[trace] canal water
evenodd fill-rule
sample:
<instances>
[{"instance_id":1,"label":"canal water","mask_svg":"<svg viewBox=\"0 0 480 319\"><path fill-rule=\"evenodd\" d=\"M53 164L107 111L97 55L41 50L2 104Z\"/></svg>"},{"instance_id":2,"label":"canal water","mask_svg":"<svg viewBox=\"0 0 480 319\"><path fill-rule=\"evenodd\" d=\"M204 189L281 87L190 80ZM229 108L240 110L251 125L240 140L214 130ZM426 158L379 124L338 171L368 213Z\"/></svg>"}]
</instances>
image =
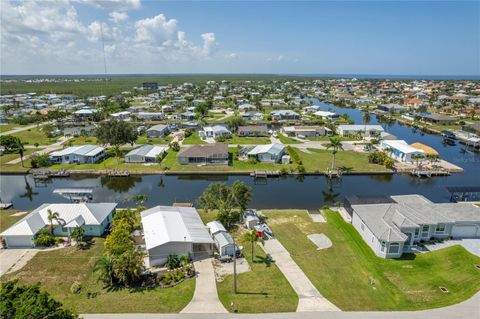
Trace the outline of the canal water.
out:
<instances>
[{"instance_id":1,"label":"canal water","mask_svg":"<svg viewBox=\"0 0 480 319\"><path fill-rule=\"evenodd\" d=\"M32 209L44 203L67 202L65 198L51 193L55 188L74 187L93 187L94 202L118 202L120 207L132 205L130 198L135 195L144 194L148 196L147 207L161 204L170 205L175 202L194 202L207 186L213 182L224 182L230 184L236 180L240 180L251 186L254 194L251 207L262 209L269 208L294 208L313 209L338 201L349 195L366 195L421 194L436 202L447 202L450 197L445 186L465 186L480 185L480 154L467 149L462 144L450 145L443 143L441 136L428 134L397 123L379 123L376 116L372 115L371 124L380 124L390 133L410 143L421 142L430 146L437 150L442 158L464 168L465 172L446 177L436 177L428 179L420 179L404 175L379 175L345 176L339 181L329 182L324 176L284 177L276 179L268 179L267 184L255 184L250 176L220 175L170 176L151 175L109 178L105 176L76 176L68 178L53 178L47 183L35 183L31 175L0 175L0 196L3 201L14 203L14 208L22 210ZM340 114L346 113L356 123L362 123L362 112L355 109L340 108L315 100L315 104L321 105L323 110L330 110Z\"/></svg>"}]
</instances>

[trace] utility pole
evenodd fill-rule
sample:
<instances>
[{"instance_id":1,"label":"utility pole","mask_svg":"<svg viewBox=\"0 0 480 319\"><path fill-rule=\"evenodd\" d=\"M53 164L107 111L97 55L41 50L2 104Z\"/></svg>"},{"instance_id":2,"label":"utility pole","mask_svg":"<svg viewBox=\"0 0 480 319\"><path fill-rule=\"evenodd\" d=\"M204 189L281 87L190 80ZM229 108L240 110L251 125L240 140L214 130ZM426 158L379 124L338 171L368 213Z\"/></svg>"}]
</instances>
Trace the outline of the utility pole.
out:
<instances>
[{"instance_id":1,"label":"utility pole","mask_svg":"<svg viewBox=\"0 0 480 319\"><path fill-rule=\"evenodd\" d=\"M233 240L234 250L233 260L234 266L233 264L234 274L234 292L236 295L237 291L237 281L236 264L236 244L235 239L232 235Z\"/></svg>"}]
</instances>

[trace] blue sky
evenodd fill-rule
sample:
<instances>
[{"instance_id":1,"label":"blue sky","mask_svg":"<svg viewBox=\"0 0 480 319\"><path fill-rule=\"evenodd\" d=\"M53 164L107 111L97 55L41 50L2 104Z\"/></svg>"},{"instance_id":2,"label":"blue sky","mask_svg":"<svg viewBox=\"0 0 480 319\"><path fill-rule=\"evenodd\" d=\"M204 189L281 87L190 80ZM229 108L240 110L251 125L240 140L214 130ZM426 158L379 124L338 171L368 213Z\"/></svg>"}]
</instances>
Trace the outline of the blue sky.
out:
<instances>
[{"instance_id":1,"label":"blue sky","mask_svg":"<svg viewBox=\"0 0 480 319\"><path fill-rule=\"evenodd\" d=\"M480 75L480 2L417 1L413 2L397 1L330 1L279 1L275 2L263 1L189 1L93 0L36 1L2 1L2 74L26 74L103 73L103 56L101 36L103 30L109 73L280 73L432 75Z\"/></svg>"}]
</instances>

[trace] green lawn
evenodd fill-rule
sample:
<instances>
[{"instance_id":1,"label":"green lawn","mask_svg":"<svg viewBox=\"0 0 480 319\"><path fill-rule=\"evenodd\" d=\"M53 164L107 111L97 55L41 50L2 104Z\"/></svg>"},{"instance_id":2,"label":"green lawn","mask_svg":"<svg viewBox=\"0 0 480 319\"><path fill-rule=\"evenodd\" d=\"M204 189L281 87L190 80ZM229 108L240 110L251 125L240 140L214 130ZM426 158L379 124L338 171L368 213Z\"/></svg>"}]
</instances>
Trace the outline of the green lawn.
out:
<instances>
[{"instance_id":1,"label":"green lawn","mask_svg":"<svg viewBox=\"0 0 480 319\"><path fill-rule=\"evenodd\" d=\"M312 141L324 141L328 142L332 136L310 136L312 137L307 137L307 140ZM355 139L351 137L347 137L339 136L336 135L335 137L339 138L342 141L351 141L355 140Z\"/></svg>"},{"instance_id":2,"label":"green lawn","mask_svg":"<svg viewBox=\"0 0 480 319\"><path fill-rule=\"evenodd\" d=\"M352 171L366 171L370 172L381 171L389 171L385 167L377 164L368 163L368 154L351 151L341 151L336 154L336 167L344 167L352 168ZM309 147L310 154L303 152L297 149L297 152L300 157L307 172L323 172L332 166L332 152L327 150L311 149Z\"/></svg>"},{"instance_id":3,"label":"green lawn","mask_svg":"<svg viewBox=\"0 0 480 319\"><path fill-rule=\"evenodd\" d=\"M136 144L152 144L163 145L167 145L172 141L173 137L169 136L162 137L150 138L145 135L142 135L138 137L136 141Z\"/></svg>"},{"instance_id":4,"label":"green lawn","mask_svg":"<svg viewBox=\"0 0 480 319\"><path fill-rule=\"evenodd\" d=\"M292 138L286 136L278 132L277 133L277 138L280 140L282 144L301 144L302 142Z\"/></svg>"},{"instance_id":5,"label":"green lawn","mask_svg":"<svg viewBox=\"0 0 480 319\"><path fill-rule=\"evenodd\" d=\"M266 255L259 242L254 249L254 262L251 261L251 244L247 242L242 242L239 230L231 233L237 240L237 244L245 247L242 251L244 256L248 261L252 271L244 273L238 274L237 279L237 294L233 294L233 275L226 276L222 282L217 282L217 287L219 298L227 310L232 311L231 304L233 302L238 312L243 313L293 312L295 312L298 302L298 296L288 282L282 273L274 263L267 266L264 261ZM198 210L204 224L216 219L216 212Z\"/></svg>"},{"instance_id":6,"label":"green lawn","mask_svg":"<svg viewBox=\"0 0 480 319\"><path fill-rule=\"evenodd\" d=\"M21 125L15 124L1 124L0 127L0 133L3 133L14 129L18 127L21 127Z\"/></svg>"},{"instance_id":7,"label":"green lawn","mask_svg":"<svg viewBox=\"0 0 480 319\"><path fill-rule=\"evenodd\" d=\"M322 294L342 310L417 310L451 305L467 299L480 290L480 272L474 265L480 263L480 258L469 253L463 247L455 246L430 253L413 255L409 254L398 260L377 258L350 223L345 223L338 213L328 210L326 214L328 223L313 223L305 211L287 211L271 210L264 212L275 235L290 253L292 257ZM320 250L305 236L314 233L325 233L334 244L330 249ZM440 292L439 287L448 287L449 293Z\"/></svg>"},{"instance_id":8,"label":"green lawn","mask_svg":"<svg viewBox=\"0 0 480 319\"><path fill-rule=\"evenodd\" d=\"M249 262L252 271L243 273L237 275L237 294L233 294L233 275L226 276L222 282L217 282L217 287L219 298L227 310L232 311L230 304L233 302L237 311L241 313L265 313L288 312L295 312L298 302L298 296L288 282L282 273L274 263L269 266L264 262L266 255L260 244L256 244L254 251L254 259L252 263L251 258L251 243L239 241L238 244L244 247L242 251L244 256Z\"/></svg>"},{"instance_id":9,"label":"green lawn","mask_svg":"<svg viewBox=\"0 0 480 319\"><path fill-rule=\"evenodd\" d=\"M193 132L190 136L186 137L183 141L182 144L206 144L206 142L202 140L199 136L197 132Z\"/></svg>"},{"instance_id":10,"label":"green lawn","mask_svg":"<svg viewBox=\"0 0 480 319\"><path fill-rule=\"evenodd\" d=\"M46 252L40 252L21 270L6 276L6 279L19 278L20 283L33 283L40 282L43 288L53 295L52 297L64 303L65 306L79 313L133 313L178 312L186 306L193 296L195 285L195 279L189 279L172 288L163 288L132 290L125 289L113 290L104 290L92 270L96 260L102 255L104 238L95 238L90 249L82 250L72 247ZM70 287L74 281L79 281L82 286L81 293L77 295L70 292ZM96 297L87 298L88 292L96 294Z\"/></svg>"},{"instance_id":11,"label":"green lawn","mask_svg":"<svg viewBox=\"0 0 480 319\"><path fill-rule=\"evenodd\" d=\"M6 164L9 162L16 159L16 158L20 158L18 153L7 153L0 156L0 171L26 171L31 168L30 161L30 159L25 159L25 156L41 149L33 148L27 148L24 152L24 167L22 167L21 162L20 162L16 164Z\"/></svg>"},{"instance_id":12,"label":"green lawn","mask_svg":"<svg viewBox=\"0 0 480 319\"><path fill-rule=\"evenodd\" d=\"M267 137L240 137L235 134L230 137L232 138L226 140L225 143L230 144L269 144L271 143L269 138Z\"/></svg>"},{"instance_id":13,"label":"green lawn","mask_svg":"<svg viewBox=\"0 0 480 319\"><path fill-rule=\"evenodd\" d=\"M58 138L60 137L49 138L38 128L32 128L27 130L21 131L13 134L11 135L20 138L24 145L35 145L36 142L40 145L49 145L55 143Z\"/></svg>"},{"instance_id":14,"label":"green lawn","mask_svg":"<svg viewBox=\"0 0 480 319\"><path fill-rule=\"evenodd\" d=\"M93 136L90 136L86 137L74 137L63 143L63 145L82 145L89 144L96 145L97 143L97 138Z\"/></svg>"},{"instance_id":15,"label":"green lawn","mask_svg":"<svg viewBox=\"0 0 480 319\"><path fill-rule=\"evenodd\" d=\"M11 216L14 214L18 212L19 211L13 210L6 210L0 209L0 232L2 232L14 224L19 220L25 216L26 215L16 216Z\"/></svg>"}]
</instances>

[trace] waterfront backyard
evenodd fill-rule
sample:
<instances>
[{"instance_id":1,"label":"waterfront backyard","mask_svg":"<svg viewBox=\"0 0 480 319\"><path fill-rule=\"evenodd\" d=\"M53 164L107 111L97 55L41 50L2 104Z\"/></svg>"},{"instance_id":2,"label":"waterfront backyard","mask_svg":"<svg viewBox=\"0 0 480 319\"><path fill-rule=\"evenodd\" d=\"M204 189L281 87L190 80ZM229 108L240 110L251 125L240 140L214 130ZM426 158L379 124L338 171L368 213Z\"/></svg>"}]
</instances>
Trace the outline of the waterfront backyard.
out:
<instances>
[{"instance_id":1,"label":"waterfront backyard","mask_svg":"<svg viewBox=\"0 0 480 319\"><path fill-rule=\"evenodd\" d=\"M327 223L314 223L305 210L265 210L263 212L276 237L289 252L292 257L324 297L344 311L355 310L416 310L446 306L466 300L480 290L480 270L474 266L480 263L480 258L469 253L462 246L455 246L424 254L407 254L399 260L389 260L376 257L354 228L343 220L337 212L326 210ZM317 251L317 247L306 235L324 233L333 243L333 247ZM448 293L442 292L439 287L447 287Z\"/></svg>"}]
</instances>

